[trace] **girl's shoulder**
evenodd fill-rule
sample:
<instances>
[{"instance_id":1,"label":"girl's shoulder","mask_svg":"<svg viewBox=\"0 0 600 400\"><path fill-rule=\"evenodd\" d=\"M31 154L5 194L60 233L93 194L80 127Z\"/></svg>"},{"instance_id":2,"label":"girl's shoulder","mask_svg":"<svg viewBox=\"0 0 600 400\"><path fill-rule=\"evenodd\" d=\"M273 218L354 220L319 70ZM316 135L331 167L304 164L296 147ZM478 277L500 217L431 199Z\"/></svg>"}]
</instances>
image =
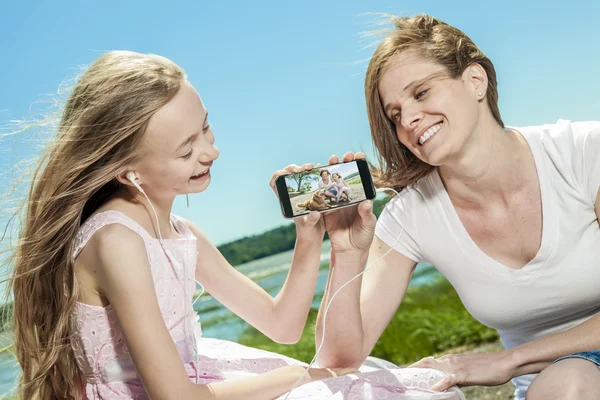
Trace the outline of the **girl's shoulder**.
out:
<instances>
[{"instance_id":1,"label":"girl's shoulder","mask_svg":"<svg viewBox=\"0 0 600 400\"><path fill-rule=\"evenodd\" d=\"M93 214L81 225L76 236L75 244L72 258L76 258L93 237L100 238L108 236L113 237L117 236L121 240L131 241L131 238L141 237L146 242L153 239L147 231L138 223L121 211L111 209L107 209ZM137 235L131 236L130 231L132 231Z\"/></svg>"}]
</instances>

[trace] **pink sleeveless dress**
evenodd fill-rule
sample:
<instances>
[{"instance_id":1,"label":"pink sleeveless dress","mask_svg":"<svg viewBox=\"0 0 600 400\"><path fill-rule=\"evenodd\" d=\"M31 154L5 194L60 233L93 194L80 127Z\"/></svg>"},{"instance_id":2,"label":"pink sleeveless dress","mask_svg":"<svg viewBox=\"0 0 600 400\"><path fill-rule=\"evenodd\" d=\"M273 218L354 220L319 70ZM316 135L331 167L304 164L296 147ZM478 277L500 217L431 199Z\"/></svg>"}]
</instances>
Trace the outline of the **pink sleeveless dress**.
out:
<instances>
[{"instance_id":1,"label":"pink sleeveless dress","mask_svg":"<svg viewBox=\"0 0 600 400\"><path fill-rule=\"evenodd\" d=\"M196 239L183 220L172 214L171 221L181 238L163 240L162 245L137 223L119 211L109 210L92 216L81 226L76 239L73 257L77 257L94 233L106 225L117 223L123 225L139 234L144 240L160 309L165 323L177 348L190 380L202 384L241 379L293 364L307 365L281 355L217 339L203 338L198 317L191 306L195 285L193 278L197 259ZM114 311L111 306L101 307L78 302L74 312L75 328L71 335L71 342L80 372L85 395L91 400L120 400L124 399L149 400L126 345ZM365 365L359 369L365 373L328 379L304 385L293 390L288 399L458 399L464 398L458 389L445 393L433 393L428 389L443 377L442 373L434 370L416 369L379 369ZM169 262L166 252L177 262ZM183 267L184 275L173 264ZM194 345L198 350L198 357L194 353Z\"/></svg>"}]
</instances>

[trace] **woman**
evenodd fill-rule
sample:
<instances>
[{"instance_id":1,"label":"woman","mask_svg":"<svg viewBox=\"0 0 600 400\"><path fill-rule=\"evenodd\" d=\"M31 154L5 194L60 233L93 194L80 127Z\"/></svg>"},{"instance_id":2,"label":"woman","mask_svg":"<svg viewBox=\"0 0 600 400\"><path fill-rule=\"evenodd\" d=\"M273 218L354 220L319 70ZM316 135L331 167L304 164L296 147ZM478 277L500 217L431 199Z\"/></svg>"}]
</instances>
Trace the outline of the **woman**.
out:
<instances>
[{"instance_id":1,"label":"woman","mask_svg":"<svg viewBox=\"0 0 600 400\"><path fill-rule=\"evenodd\" d=\"M600 289L600 227L597 220L600 210L600 122L576 123L561 120L557 124L516 128L506 128L499 113L496 75L493 64L463 32L427 15L408 18L394 18L395 30L377 47L368 67L365 88L369 120L374 143L380 155L381 170L376 171L376 186L394 188L400 194L391 200L380 217L370 251L349 253L332 261L324 307L339 287L394 246L394 250L369 272L340 292L330 309L320 362L326 366L357 366L368 355L401 302L417 262L431 262L452 283L469 312L481 322L498 330L507 350L493 354L457 355L423 359L414 366L439 369L448 375L435 389L442 390L451 385L498 385L514 379L517 399L534 399L595 398L600 390ZM323 323L320 312L315 339L320 346ZM353 154L345 154L344 161L352 160Z\"/></svg>"}]
</instances>

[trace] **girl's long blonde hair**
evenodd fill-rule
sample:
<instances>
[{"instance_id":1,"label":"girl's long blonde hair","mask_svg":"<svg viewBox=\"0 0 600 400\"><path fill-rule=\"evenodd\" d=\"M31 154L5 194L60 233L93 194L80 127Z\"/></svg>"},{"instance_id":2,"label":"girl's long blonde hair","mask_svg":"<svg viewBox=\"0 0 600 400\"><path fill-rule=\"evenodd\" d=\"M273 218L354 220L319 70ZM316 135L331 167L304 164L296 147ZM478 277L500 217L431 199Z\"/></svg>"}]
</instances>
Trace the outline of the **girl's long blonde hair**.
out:
<instances>
[{"instance_id":1,"label":"girl's long blonde hair","mask_svg":"<svg viewBox=\"0 0 600 400\"><path fill-rule=\"evenodd\" d=\"M19 397L23 399L81 399L82 384L76 360L70 345L74 307L78 298L78 289L72 257L76 235L81 224L119 188L115 177L136 159L149 118L173 98L186 78L183 69L164 57L121 51L114 51L103 55L93 62L77 81L63 109L56 136L47 147L34 171L26 202L24 217L20 227L19 240L9 262L13 270L8 284L14 299L13 319L16 357L23 371L18 388Z\"/></svg>"}]
</instances>

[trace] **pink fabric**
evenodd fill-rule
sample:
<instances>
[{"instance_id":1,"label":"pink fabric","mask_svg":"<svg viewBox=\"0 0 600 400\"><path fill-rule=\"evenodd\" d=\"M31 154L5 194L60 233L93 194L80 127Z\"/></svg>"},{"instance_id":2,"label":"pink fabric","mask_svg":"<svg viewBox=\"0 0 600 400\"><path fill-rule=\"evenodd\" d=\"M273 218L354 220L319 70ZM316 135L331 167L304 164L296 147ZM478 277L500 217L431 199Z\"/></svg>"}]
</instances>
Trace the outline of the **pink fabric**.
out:
<instances>
[{"instance_id":1,"label":"pink fabric","mask_svg":"<svg viewBox=\"0 0 600 400\"><path fill-rule=\"evenodd\" d=\"M152 237L140 226L121 212L110 210L94 215L82 225L77 236L73 258L77 256L95 232L106 225L119 223L139 234L145 242L159 306L165 323L178 350L190 380L199 383L207 383L246 378L290 364L305 364L281 355L240 345L236 343L215 339L203 338L197 316L191 306L195 283L193 279L197 259L196 239L183 221L173 214L172 221L181 238L163 240L164 249L169 251L186 272L184 293L179 271L169 262L158 240ZM134 366L117 321L117 315L110 305L103 307L77 303L75 311L76 328L71 337L71 343L83 378L86 397L92 400L149 399ZM360 371L371 371L356 375L334 378L301 386L292 392L288 399L458 399L463 397L459 391L448 393L431 393L428 389L443 376L440 372L432 370L404 369L375 370L364 366ZM193 354L194 339L198 341L198 364Z\"/></svg>"}]
</instances>

